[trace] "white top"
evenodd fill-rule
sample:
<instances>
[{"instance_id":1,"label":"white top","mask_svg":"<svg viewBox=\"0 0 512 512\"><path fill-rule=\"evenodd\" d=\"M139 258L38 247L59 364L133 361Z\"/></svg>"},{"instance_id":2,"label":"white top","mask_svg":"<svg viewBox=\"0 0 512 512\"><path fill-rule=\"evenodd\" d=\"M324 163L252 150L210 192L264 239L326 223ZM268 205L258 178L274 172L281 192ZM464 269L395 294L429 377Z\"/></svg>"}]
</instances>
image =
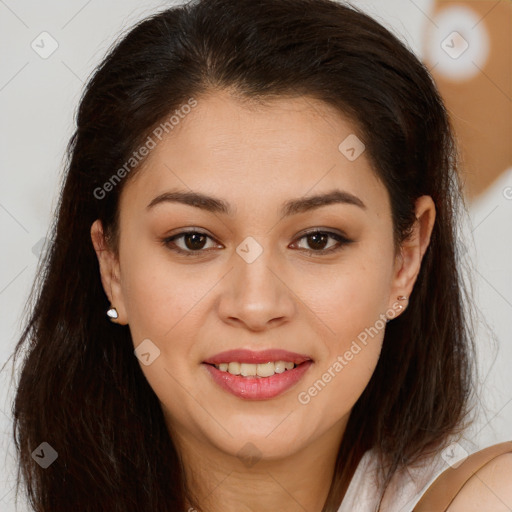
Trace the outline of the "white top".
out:
<instances>
[{"instance_id":1,"label":"white top","mask_svg":"<svg viewBox=\"0 0 512 512\"><path fill-rule=\"evenodd\" d=\"M458 443L450 445L443 450L415 465L395 473L387 489L379 512L410 512L419 501L430 485L441 473L451 465L456 468L468 454ZM357 467L338 512L377 512L383 483L377 481L378 460L373 448L365 453ZM473 445L469 451L476 451Z\"/></svg>"}]
</instances>

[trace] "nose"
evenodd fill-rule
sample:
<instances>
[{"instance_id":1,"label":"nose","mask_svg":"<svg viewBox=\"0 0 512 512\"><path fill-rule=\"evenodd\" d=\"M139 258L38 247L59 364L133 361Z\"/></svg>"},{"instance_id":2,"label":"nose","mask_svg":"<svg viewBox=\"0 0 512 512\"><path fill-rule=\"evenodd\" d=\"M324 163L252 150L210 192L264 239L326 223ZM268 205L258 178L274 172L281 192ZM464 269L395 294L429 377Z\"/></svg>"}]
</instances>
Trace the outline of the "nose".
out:
<instances>
[{"instance_id":1,"label":"nose","mask_svg":"<svg viewBox=\"0 0 512 512\"><path fill-rule=\"evenodd\" d=\"M271 251L265 249L255 260L249 263L237 254L233 254L234 268L227 275L221 295L217 312L224 322L234 325L242 326L252 331L262 331L290 322L297 310L297 305L291 284L286 282L286 274L270 256Z\"/></svg>"}]
</instances>

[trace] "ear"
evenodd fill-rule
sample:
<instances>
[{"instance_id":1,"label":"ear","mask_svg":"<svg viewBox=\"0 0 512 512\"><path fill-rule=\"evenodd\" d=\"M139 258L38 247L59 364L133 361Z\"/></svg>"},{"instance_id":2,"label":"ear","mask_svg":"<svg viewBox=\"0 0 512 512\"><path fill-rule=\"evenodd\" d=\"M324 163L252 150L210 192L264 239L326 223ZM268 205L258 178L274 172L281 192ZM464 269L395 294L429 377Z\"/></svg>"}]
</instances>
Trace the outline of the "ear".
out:
<instances>
[{"instance_id":1,"label":"ear","mask_svg":"<svg viewBox=\"0 0 512 512\"><path fill-rule=\"evenodd\" d=\"M101 221L98 219L91 225L91 238L98 260L100 269L101 281L105 292L112 306L116 308L118 315L118 319L110 319L114 322L125 326L128 322L121 285L120 272L120 265L117 257L111 249L105 238L103 228Z\"/></svg>"},{"instance_id":2,"label":"ear","mask_svg":"<svg viewBox=\"0 0 512 512\"><path fill-rule=\"evenodd\" d=\"M422 259L428 247L436 216L435 204L430 196L425 195L418 198L415 203L415 210L416 220L412 228L411 234L401 245L400 251L395 260L395 265L393 279L392 292L390 298L390 307L395 304L399 296L403 296L410 297L419 272L420 272Z\"/></svg>"}]
</instances>

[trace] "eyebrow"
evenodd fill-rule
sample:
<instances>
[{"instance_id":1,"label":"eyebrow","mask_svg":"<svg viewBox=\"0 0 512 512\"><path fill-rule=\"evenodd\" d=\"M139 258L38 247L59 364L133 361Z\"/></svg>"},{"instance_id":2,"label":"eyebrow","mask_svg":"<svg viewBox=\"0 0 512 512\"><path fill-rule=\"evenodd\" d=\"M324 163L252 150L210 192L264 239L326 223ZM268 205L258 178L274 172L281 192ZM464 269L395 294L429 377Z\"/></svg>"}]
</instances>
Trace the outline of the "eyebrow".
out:
<instances>
[{"instance_id":1,"label":"eyebrow","mask_svg":"<svg viewBox=\"0 0 512 512\"><path fill-rule=\"evenodd\" d=\"M340 204L353 205L365 209L367 208L361 199L354 195L346 191L336 189L329 192L312 196L303 197L286 201L281 208L281 216L286 217L300 213L306 212L320 207L335 204ZM159 204L168 202L175 203L179 203L199 208L210 212L232 216L237 212L227 201L197 192L176 190L163 193L156 197L147 205L146 209L149 210Z\"/></svg>"}]
</instances>

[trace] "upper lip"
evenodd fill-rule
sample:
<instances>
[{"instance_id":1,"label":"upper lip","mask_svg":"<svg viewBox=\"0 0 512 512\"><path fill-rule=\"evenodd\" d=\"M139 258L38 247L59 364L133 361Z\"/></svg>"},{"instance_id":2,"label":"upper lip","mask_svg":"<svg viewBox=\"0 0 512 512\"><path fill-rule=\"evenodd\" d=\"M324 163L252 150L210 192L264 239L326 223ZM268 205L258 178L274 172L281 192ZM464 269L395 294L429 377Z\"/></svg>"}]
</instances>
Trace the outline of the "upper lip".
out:
<instances>
[{"instance_id":1,"label":"upper lip","mask_svg":"<svg viewBox=\"0 0 512 512\"><path fill-rule=\"evenodd\" d=\"M309 356L288 351L280 349L269 349L261 351L255 351L244 349L236 349L219 353L205 360L204 363L211 364L217 364L235 362L253 364L261 364L276 361L292 362L296 364L300 364L311 359Z\"/></svg>"}]
</instances>

